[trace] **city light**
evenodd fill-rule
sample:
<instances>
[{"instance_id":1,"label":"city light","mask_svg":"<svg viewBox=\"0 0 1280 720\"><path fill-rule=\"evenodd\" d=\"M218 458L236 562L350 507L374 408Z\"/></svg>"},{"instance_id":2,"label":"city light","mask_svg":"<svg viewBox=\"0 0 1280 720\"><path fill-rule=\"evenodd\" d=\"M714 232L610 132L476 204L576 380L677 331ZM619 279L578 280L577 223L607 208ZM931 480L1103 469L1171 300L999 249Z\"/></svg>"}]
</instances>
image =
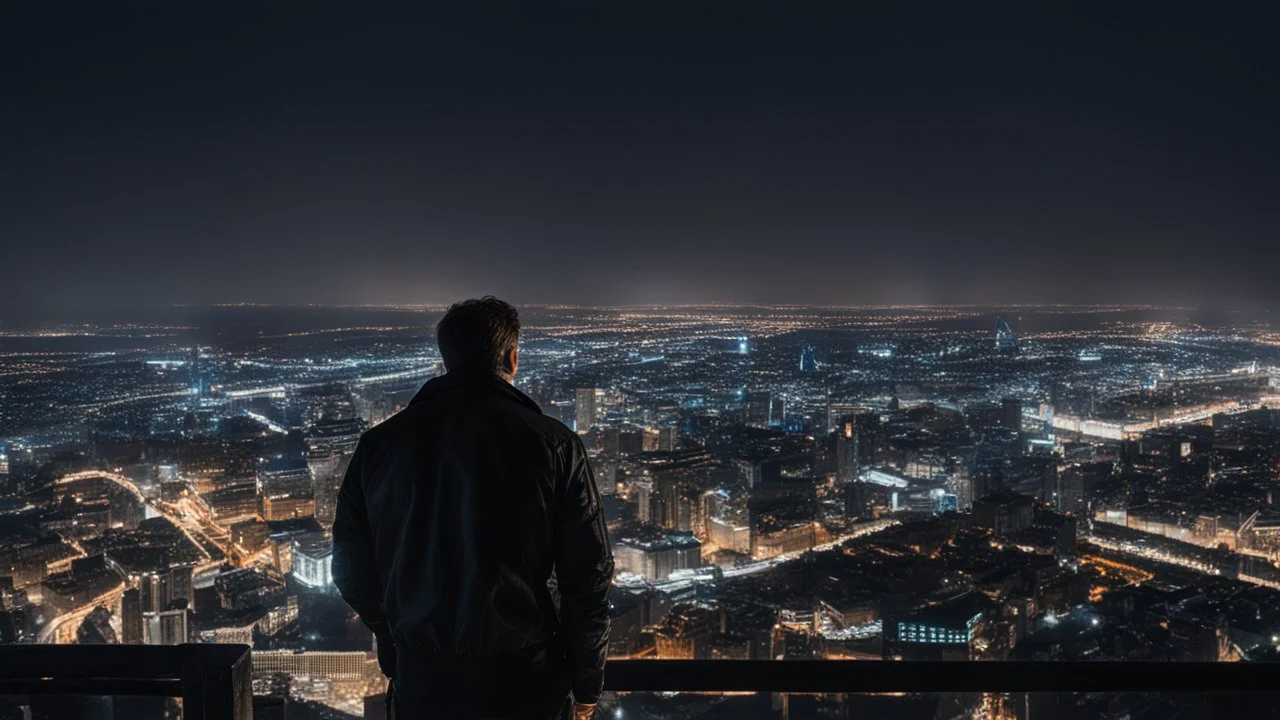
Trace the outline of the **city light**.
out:
<instances>
[{"instance_id":1,"label":"city light","mask_svg":"<svg viewBox=\"0 0 1280 720\"><path fill-rule=\"evenodd\" d=\"M1241 347L1272 348L1272 336L1247 328L1208 329L1171 323L1099 324L1072 332L1022 330L1027 308L1001 322L971 308L775 309L716 308L529 308L517 384L549 416L576 430L590 456L614 547L613 654L630 658L826 658L1005 659L1033 656L1045 633L1089 635L1102 657L1128 632L1154 638L1178 630L1168 652L1186 659L1228 659L1280 645L1267 623L1280 616L1280 515L1272 510L1279 445L1275 367L1243 358ZM0 376L23 379L7 407L14 430L0 439L0 483L12 499L3 515L41 530L0 540L1 608L22 610L17 639L47 643L113 636L122 642L244 642L264 645L254 669L279 668L297 696L351 711L382 682L368 641L333 634L348 612L333 587L331 538L338 489L361 434L395 414L442 366L420 339L395 345L389 339L414 328L369 309L369 322L270 335L253 345L162 351L150 329L128 336L137 347L112 356L133 370L105 375L98 353L2 362ZM1255 594L1249 613L1220 620L1182 600L1218 592L1214 582ZM1125 614L1123 598L1137 588L1163 600L1141 613ZM65 468L68 452L84 460Z\"/></svg>"}]
</instances>

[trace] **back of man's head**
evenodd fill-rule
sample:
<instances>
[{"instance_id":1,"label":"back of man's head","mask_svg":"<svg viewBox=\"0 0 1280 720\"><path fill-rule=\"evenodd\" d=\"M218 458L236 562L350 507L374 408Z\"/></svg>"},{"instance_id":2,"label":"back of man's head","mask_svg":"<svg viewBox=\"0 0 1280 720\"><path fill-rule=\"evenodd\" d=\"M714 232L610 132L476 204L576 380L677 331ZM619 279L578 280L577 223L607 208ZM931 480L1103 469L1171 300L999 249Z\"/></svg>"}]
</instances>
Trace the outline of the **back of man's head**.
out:
<instances>
[{"instance_id":1,"label":"back of man's head","mask_svg":"<svg viewBox=\"0 0 1280 720\"><path fill-rule=\"evenodd\" d=\"M470 299L451 305L436 327L437 341L447 372L485 370L504 375L511 375L515 370L511 362L511 351L517 347L520 325L517 311L513 306L492 296L486 296L479 299Z\"/></svg>"}]
</instances>

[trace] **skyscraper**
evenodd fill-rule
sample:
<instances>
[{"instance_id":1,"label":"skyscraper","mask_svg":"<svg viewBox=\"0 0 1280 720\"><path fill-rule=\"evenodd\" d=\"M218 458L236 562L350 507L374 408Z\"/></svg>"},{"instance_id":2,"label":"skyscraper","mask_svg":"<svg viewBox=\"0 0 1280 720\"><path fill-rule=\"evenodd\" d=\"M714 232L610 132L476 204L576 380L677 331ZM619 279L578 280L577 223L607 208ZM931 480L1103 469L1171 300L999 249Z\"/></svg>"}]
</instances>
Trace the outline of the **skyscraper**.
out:
<instances>
[{"instance_id":1,"label":"skyscraper","mask_svg":"<svg viewBox=\"0 0 1280 720\"><path fill-rule=\"evenodd\" d=\"M188 611L184 606L159 612L149 612L143 613L143 633L145 645L174 645L188 642Z\"/></svg>"},{"instance_id":2,"label":"skyscraper","mask_svg":"<svg viewBox=\"0 0 1280 720\"><path fill-rule=\"evenodd\" d=\"M139 580L140 606L143 612L158 612L168 609L175 601L184 600L193 604L194 600L193 571L190 566L180 566L161 571L151 572L141 576Z\"/></svg>"},{"instance_id":3,"label":"skyscraper","mask_svg":"<svg viewBox=\"0 0 1280 720\"><path fill-rule=\"evenodd\" d=\"M801 350L800 363L799 368L801 372L812 372L817 370L817 365L814 348L810 345L804 345Z\"/></svg>"},{"instance_id":4,"label":"skyscraper","mask_svg":"<svg viewBox=\"0 0 1280 720\"><path fill-rule=\"evenodd\" d=\"M836 458L837 480L841 485L847 485L856 481L858 470L858 435L853 416L847 416L842 418L837 428L835 437L836 445Z\"/></svg>"},{"instance_id":5,"label":"skyscraper","mask_svg":"<svg viewBox=\"0 0 1280 720\"><path fill-rule=\"evenodd\" d=\"M584 434L597 423L598 416L597 400L601 390L594 388L577 388L575 395L575 430L580 434Z\"/></svg>"},{"instance_id":6,"label":"skyscraper","mask_svg":"<svg viewBox=\"0 0 1280 720\"><path fill-rule=\"evenodd\" d=\"M997 350L1010 352L1017 350L1017 343L1015 335L1006 321L1002 318L998 318L996 324L995 341Z\"/></svg>"},{"instance_id":7,"label":"skyscraper","mask_svg":"<svg viewBox=\"0 0 1280 720\"><path fill-rule=\"evenodd\" d=\"M141 591L137 588L130 588L123 593L121 604L121 623L122 627L121 640L123 644L143 644L143 625Z\"/></svg>"}]
</instances>

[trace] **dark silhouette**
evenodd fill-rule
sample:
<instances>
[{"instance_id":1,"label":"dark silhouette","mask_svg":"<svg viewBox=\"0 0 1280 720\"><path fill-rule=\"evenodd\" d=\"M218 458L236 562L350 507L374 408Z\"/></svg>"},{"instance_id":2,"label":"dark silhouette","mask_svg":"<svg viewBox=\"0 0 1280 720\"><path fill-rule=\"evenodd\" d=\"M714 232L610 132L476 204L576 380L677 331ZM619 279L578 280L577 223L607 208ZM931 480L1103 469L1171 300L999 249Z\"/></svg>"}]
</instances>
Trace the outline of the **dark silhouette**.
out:
<instances>
[{"instance_id":1,"label":"dark silhouette","mask_svg":"<svg viewBox=\"0 0 1280 720\"><path fill-rule=\"evenodd\" d=\"M453 305L437 326L437 340L448 373L427 382L405 410L363 434L342 485L334 528L333 577L343 597L376 635L380 666L393 681L397 717L557 717L569 710L572 690L575 715L589 716L600 694L609 628L607 599L614 568L598 491L580 438L510 384L518 366L518 314L509 304L488 296ZM548 584L554 569L559 598L557 603Z\"/></svg>"}]
</instances>

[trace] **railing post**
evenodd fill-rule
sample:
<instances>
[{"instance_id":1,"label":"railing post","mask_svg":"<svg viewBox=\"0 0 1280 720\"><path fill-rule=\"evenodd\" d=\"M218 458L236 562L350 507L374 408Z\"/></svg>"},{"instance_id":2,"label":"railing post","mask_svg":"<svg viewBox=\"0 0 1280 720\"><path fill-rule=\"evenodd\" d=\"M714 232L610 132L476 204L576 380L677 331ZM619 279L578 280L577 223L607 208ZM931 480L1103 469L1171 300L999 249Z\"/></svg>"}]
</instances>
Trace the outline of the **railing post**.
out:
<instances>
[{"instance_id":1,"label":"railing post","mask_svg":"<svg viewBox=\"0 0 1280 720\"><path fill-rule=\"evenodd\" d=\"M251 654L248 646L217 646L190 644L182 646L185 651L181 675L183 716L189 720L252 720Z\"/></svg>"}]
</instances>

